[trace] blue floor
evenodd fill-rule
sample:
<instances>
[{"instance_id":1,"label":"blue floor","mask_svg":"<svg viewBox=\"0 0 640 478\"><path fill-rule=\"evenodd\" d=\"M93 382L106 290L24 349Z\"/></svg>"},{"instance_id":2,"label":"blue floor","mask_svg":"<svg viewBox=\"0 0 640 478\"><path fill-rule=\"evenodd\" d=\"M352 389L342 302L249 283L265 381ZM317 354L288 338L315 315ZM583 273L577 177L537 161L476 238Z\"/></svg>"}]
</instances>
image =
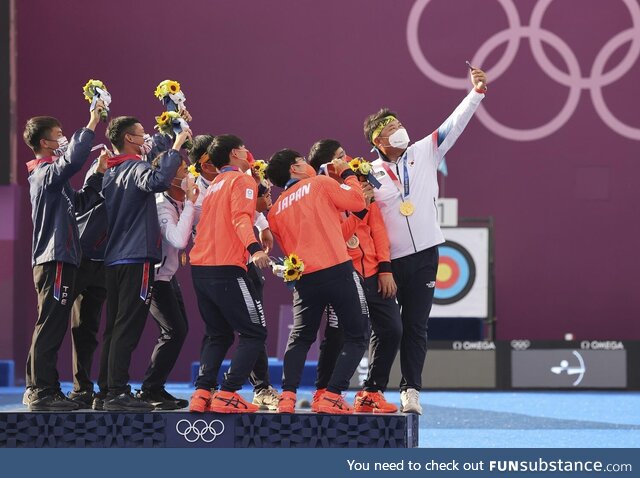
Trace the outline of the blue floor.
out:
<instances>
[{"instance_id":1,"label":"blue floor","mask_svg":"<svg viewBox=\"0 0 640 478\"><path fill-rule=\"evenodd\" d=\"M425 391L421 395L424 412L420 419L419 446L429 448L640 448L640 392L458 392ZM24 409L21 403L23 388L0 388L0 411ZM193 389L186 384L174 384L167 387L170 393L188 399ZM386 392L388 401L399 404L399 392ZM298 399L311 399L312 390L299 390ZM246 390L241 393L247 398L251 398L251 392ZM354 392L348 392L347 399L353 400ZM65 384L65 390L69 390L69 385Z\"/></svg>"}]
</instances>

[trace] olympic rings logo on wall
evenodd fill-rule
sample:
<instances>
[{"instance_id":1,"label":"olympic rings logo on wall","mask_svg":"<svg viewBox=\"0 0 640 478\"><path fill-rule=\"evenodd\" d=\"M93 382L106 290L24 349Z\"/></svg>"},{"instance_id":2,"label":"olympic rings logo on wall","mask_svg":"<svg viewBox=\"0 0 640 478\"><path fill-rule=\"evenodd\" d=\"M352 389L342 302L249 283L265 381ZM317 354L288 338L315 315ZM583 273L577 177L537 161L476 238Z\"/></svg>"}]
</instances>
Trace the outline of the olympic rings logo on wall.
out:
<instances>
[{"instance_id":1,"label":"olympic rings logo on wall","mask_svg":"<svg viewBox=\"0 0 640 478\"><path fill-rule=\"evenodd\" d=\"M484 42L473 57L472 64L481 65L494 50L503 43L507 43L504 54L492 69L487 71L488 78L493 82L510 67L518 51L521 38L528 38L536 62L545 73L556 82L569 88L568 98L558 114L544 125L528 129L519 129L500 123L491 116L482 104L475 114L486 127L500 136L517 141L529 141L541 139L559 130L571 117L577 108L582 90L589 90L594 108L604 123L615 132L629 139L640 140L640 129L623 123L610 111L603 97L602 88L616 81L628 73L640 55L640 7L636 0L622 0L629 12L633 26L615 35L607 41L596 56L589 77L582 77L578 60L569 46L557 35L541 27L544 14L552 0L539 0L533 9L529 25L522 25L514 0L498 0L508 19L508 28L497 33ZM437 84L449 88L467 90L469 86L468 78L453 77L440 72L425 58L420 45L418 34L419 21L430 0L417 0L410 11L407 26L407 43L413 60L422 73ZM620 63L608 71L603 71L613 52L628 42L632 42L629 50ZM554 65L545 54L542 43L554 48L567 66L568 73L563 72Z\"/></svg>"},{"instance_id":2,"label":"olympic rings logo on wall","mask_svg":"<svg viewBox=\"0 0 640 478\"><path fill-rule=\"evenodd\" d=\"M526 340L511 340L510 344L513 350L520 350L520 351L529 349L530 345L531 347L531 343L530 341L525 339Z\"/></svg>"},{"instance_id":3,"label":"olympic rings logo on wall","mask_svg":"<svg viewBox=\"0 0 640 478\"><path fill-rule=\"evenodd\" d=\"M194 443L199 440L201 440L206 443L211 443L220 435L224 432L225 428L224 423L217 419L213 420L208 423L203 419L199 419L192 423L189 420L183 419L176 423L176 431L185 438L186 441L190 443Z\"/></svg>"}]
</instances>

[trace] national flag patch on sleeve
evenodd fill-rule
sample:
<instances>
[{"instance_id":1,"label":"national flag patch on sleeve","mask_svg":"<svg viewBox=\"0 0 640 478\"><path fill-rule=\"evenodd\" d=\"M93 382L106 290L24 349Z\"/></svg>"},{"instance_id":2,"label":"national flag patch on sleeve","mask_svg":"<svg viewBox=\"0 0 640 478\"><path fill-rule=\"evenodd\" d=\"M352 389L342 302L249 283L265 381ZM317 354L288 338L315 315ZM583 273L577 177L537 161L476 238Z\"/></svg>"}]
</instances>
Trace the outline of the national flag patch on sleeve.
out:
<instances>
[{"instance_id":1,"label":"national flag patch on sleeve","mask_svg":"<svg viewBox=\"0 0 640 478\"><path fill-rule=\"evenodd\" d=\"M253 189L249 188L247 188L246 191L246 198L249 199L253 199L254 195L254 193Z\"/></svg>"}]
</instances>

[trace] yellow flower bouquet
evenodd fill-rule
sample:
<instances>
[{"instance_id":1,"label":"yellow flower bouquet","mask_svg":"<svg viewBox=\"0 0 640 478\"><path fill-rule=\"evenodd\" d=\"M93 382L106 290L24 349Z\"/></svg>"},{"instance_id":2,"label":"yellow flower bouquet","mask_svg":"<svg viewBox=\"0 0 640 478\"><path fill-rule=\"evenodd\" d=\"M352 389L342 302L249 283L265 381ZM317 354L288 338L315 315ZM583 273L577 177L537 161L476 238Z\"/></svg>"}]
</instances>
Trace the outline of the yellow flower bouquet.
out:
<instances>
[{"instance_id":1,"label":"yellow flower bouquet","mask_svg":"<svg viewBox=\"0 0 640 478\"><path fill-rule=\"evenodd\" d=\"M285 282L289 282L298 280L302 275L304 271L304 263L298 257L298 256L292 253L284 259L283 263L284 267L284 277Z\"/></svg>"},{"instance_id":2,"label":"yellow flower bouquet","mask_svg":"<svg viewBox=\"0 0 640 478\"><path fill-rule=\"evenodd\" d=\"M171 80L164 80L157 86L154 94L160 101L167 96L172 95L176 95L181 92L180 85L177 81Z\"/></svg>"},{"instance_id":3,"label":"yellow flower bouquet","mask_svg":"<svg viewBox=\"0 0 640 478\"><path fill-rule=\"evenodd\" d=\"M188 173L195 179L199 177L200 175L200 174L196 169L196 168L195 164L191 164L188 168Z\"/></svg>"},{"instance_id":4,"label":"yellow flower bouquet","mask_svg":"<svg viewBox=\"0 0 640 478\"><path fill-rule=\"evenodd\" d=\"M172 136L177 135L189 127L187 120L191 121L190 114L189 116L184 105L186 98L180 84L174 80L164 80L158 84L154 92L154 96L160 100L165 105L166 111L156 118L156 129L161 133ZM188 140L184 145L185 149L189 149L193 146Z\"/></svg>"},{"instance_id":5,"label":"yellow flower bouquet","mask_svg":"<svg viewBox=\"0 0 640 478\"><path fill-rule=\"evenodd\" d=\"M174 122L177 122L180 118L179 113L172 111L165 111L159 116L155 116L156 124L154 128L158 130L161 134L171 135L177 132L175 130L177 126L179 129L179 125L174 126ZM178 129L177 134L181 131Z\"/></svg>"},{"instance_id":6,"label":"yellow flower bouquet","mask_svg":"<svg viewBox=\"0 0 640 478\"><path fill-rule=\"evenodd\" d=\"M364 178L363 181L368 181L371 185L377 189L381 187L380 183L375 177L372 173L373 169L370 162L361 157L357 157L350 160L348 164L351 170L360 178Z\"/></svg>"},{"instance_id":7,"label":"yellow flower bouquet","mask_svg":"<svg viewBox=\"0 0 640 478\"><path fill-rule=\"evenodd\" d=\"M300 279L305 269L303 261L295 254L292 253L286 257L277 260L272 258L273 262L272 266L274 274L280 277L282 277L286 285L292 290L295 285L296 281Z\"/></svg>"},{"instance_id":8,"label":"yellow flower bouquet","mask_svg":"<svg viewBox=\"0 0 640 478\"><path fill-rule=\"evenodd\" d=\"M265 172L267 168L267 163L263 160L255 160L253 164L252 165L252 169L258 176L261 182L265 182Z\"/></svg>"},{"instance_id":9,"label":"yellow flower bouquet","mask_svg":"<svg viewBox=\"0 0 640 478\"><path fill-rule=\"evenodd\" d=\"M175 111L165 111L159 116L155 116L156 124L154 128L164 135L172 136L172 137L178 134L189 126L179 113ZM184 142L184 146L187 150L191 148L191 141Z\"/></svg>"},{"instance_id":10,"label":"yellow flower bouquet","mask_svg":"<svg viewBox=\"0 0 640 478\"><path fill-rule=\"evenodd\" d=\"M99 80L90 79L84 86L83 89L84 98L91 103L90 111L94 110L97 102L101 99L105 107L101 113L101 120L106 122L108 115L109 109L108 107L111 102L111 96L107 90L103 82Z\"/></svg>"}]
</instances>

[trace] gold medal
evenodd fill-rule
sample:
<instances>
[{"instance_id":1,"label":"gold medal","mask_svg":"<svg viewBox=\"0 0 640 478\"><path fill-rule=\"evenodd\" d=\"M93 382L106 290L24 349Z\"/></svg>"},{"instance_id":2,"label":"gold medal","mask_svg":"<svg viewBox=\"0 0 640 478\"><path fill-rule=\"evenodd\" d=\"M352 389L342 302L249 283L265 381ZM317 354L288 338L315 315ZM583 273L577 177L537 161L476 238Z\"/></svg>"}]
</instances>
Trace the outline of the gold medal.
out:
<instances>
[{"instance_id":1,"label":"gold medal","mask_svg":"<svg viewBox=\"0 0 640 478\"><path fill-rule=\"evenodd\" d=\"M409 201L402 201L400 207L400 213L404 216L410 216L414 213L415 209L415 206Z\"/></svg>"},{"instance_id":2,"label":"gold medal","mask_svg":"<svg viewBox=\"0 0 640 478\"><path fill-rule=\"evenodd\" d=\"M355 235L353 235L346 243L347 247L351 249L354 249L358 247L360 243L359 238Z\"/></svg>"},{"instance_id":3,"label":"gold medal","mask_svg":"<svg viewBox=\"0 0 640 478\"><path fill-rule=\"evenodd\" d=\"M187 263L187 256L186 251L182 251L181 254L181 261L180 261L182 266L185 266Z\"/></svg>"}]
</instances>

